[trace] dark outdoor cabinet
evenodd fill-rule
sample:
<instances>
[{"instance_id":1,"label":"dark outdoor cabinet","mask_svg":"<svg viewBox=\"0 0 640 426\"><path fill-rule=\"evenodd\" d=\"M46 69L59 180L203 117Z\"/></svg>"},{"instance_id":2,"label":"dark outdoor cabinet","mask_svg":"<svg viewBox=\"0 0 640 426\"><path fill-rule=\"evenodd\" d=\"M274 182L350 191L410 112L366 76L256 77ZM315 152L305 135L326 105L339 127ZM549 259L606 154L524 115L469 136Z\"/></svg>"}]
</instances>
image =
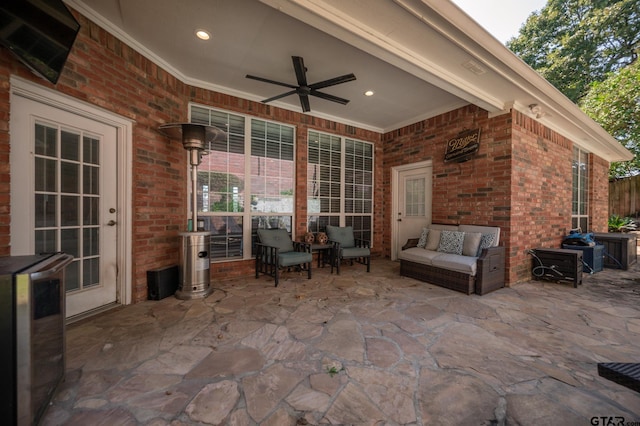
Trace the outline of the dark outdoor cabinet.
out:
<instances>
[{"instance_id":1,"label":"dark outdoor cabinet","mask_svg":"<svg viewBox=\"0 0 640 426\"><path fill-rule=\"evenodd\" d=\"M532 269L533 278L537 280L546 280L559 282L563 281L572 283L575 288L582 283L583 252L579 250L544 248L537 248L533 250Z\"/></svg>"},{"instance_id":2,"label":"dark outdoor cabinet","mask_svg":"<svg viewBox=\"0 0 640 426\"><path fill-rule=\"evenodd\" d=\"M583 252L583 272L590 273L594 273L599 272L603 270L603 266L604 246L599 244L594 246L581 246L575 245L563 244L562 247L564 249L579 250Z\"/></svg>"},{"instance_id":3,"label":"dark outdoor cabinet","mask_svg":"<svg viewBox=\"0 0 640 426\"><path fill-rule=\"evenodd\" d=\"M594 237L597 243L604 245L604 267L627 270L631 264L636 263L637 259L636 235L629 233L594 233Z\"/></svg>"}]
</instances>

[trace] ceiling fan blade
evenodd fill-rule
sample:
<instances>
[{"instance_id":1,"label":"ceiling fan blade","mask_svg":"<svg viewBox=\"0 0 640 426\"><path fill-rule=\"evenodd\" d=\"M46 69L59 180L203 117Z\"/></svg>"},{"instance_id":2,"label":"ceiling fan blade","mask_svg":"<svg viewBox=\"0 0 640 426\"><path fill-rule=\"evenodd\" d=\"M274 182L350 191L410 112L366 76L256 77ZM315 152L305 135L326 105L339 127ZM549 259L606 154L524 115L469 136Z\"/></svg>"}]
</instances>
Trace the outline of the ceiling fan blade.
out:
<instances>
[{"instance_id":1,"label":"ceiling fan blade","mask_svg":"<svg viewBox=\"0 0 640 426\"><path fill-rule=\"evenodd\" d=\"M307 86L306 71L304 64L303 58L298 56L292 56L293 65L295 72L297 80L299 86Z\"/></svg>"},{"instance_id":2,"label":"ceiling fan blade","mask_svg":"<svg viewBox=\"0 0 640 426\"><path fill-rule=\"evenodd\" d=\"M309 88L314 89L320 89L331 86L351 81L356 80L355 74L350 74L344 75L309 85Z\"/></svg>"},{"instance_id":3,"label":"ceiling fan blade","mask_svg":"<svg viewBox=\"0 0 640 426\"><path fill-rule=\"evenodd\" d=\"M293 91L286 92L261 101L262 103L266 103L289 96L296 93L296 90L291 90Z\"/></svg>"},{"instance_id":4,"label":"ceiling fan blade","mask_svg":"<svg viewBox=\"0 0 640 426\"><path fill-rule=\"evenodd\" d=\"M345 105L350 102L349 101L349 100L332 95L315 90L311 90L310 95L311 95L327 100L339 103Z\"/></svg>"},{"instance_id":5,"label":"ceiling fan blade","mask_svg":"<svg viewBox=\"0 0 640 426\"><path fill-rule=\"evenodd\" d=\"M303 112L309 112L310 110L310 104L309 99L307 95L299 95L301 105Z\"/></svg>"},{"instance_id":6,"label":"ceiling fan blade","mask_svg":"<svg viewBox=\"0 0 640 426\"><path fill-rule=\"evenodd\" d=\"M251 75L246 75L246 78L273 84L277 85L294 89L298 87L297 86L268 79Z\"/></svg>"}]
</instances>

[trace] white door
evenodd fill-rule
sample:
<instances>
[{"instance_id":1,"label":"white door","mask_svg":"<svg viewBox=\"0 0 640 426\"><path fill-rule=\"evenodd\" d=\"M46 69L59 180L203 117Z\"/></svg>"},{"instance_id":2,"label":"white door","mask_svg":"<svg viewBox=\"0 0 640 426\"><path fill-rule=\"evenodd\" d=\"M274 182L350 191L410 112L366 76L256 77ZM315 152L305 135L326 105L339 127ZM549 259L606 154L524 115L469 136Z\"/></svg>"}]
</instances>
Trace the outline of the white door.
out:
<instances>
[{"instance_id":1,"label":"white door","mask_svg":"<svg viewBox=\"0 0 640 426\"><path fill-rule=\"evenodd\" d=\"M394 168L393 172L394 180L394 192L393 197L394 203L392 223L393 234L392 259L395 260L402 247L409 238L416 238L420 236L422 228L431 223L431 215L432 167L430 162L425 162Z\"/></svg>"},{"instance_id":2,"label":"white door","mask_svg":"<svg viewBox=\"0 0 640 426\"><path fill-rule=\"evenodd\" d=\"M12 191L11 222L11 252L15 255L62 251L74 255L74 261L66 268L66 316L71 317L116 302L118 285L118 222L119 212L117 188L117 132L115 127L23 97L16 96L12 98L11 123L11 175Z\"/></svg>"}]
</instances>

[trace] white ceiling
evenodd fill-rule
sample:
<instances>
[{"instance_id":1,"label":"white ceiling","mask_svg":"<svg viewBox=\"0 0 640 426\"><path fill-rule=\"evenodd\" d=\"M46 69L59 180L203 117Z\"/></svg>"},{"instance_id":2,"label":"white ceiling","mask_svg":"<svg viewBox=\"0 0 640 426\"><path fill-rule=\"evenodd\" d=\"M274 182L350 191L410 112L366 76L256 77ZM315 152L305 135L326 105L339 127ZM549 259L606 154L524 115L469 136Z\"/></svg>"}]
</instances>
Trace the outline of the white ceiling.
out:
<instances>
[{"instance_id":1,"label":"white ceiling","mask_svg":"<svg viewBox=\"0 0 640 426\"><path fill-rule=\"evenodd\" d=\"M311 114L328 117L379 131L392 128L463 105L467 102L401 69L256 0L192 0L177 2L173 0L77 0L80 4L96 13L114 29L135 42L188 82L254 100L261 100L286 92L286 88L244 78L246 73L292 84L296 82L291 56L302 56L306 65L308 82L312 83L354 72L357 80L328 88L322 91L351 100L346 106L314 97L310 98ZM298 96L292 95L272 104L301 112ZM195 29L206 29L213 37L208 41L199 40L194 35ZM390 2L369 1L370 6L363 9L369 11ZM350 0L352 7L363 7L362 2ZM376 93L371 97L363 96L368 89ZM75 2L67 2L74 8Z\"/></svg>"},{"instance_id":2,"label":"white ceiling","mask_svg":"<svg viewBox=\"0 0 640 426\"><path fill-rule=\"evenodd\" d=\"M346 106L311 96L309 114L381 132L386 132L470 103L497 115L513 107L529 114L528 104L538 104L545 114L539 120L609 160L626 154L613 145L614 140L567 99L456 6L447 0L87 0L63 0L68 4L188 84L258 101L283 93L288 88L244 78L248 74L292 84L297 83L290 56L302 56L307 70L308 84L354 72L357 80L326 88L323 92L351 100ZM273 105L295 111L302 111L296 94L272 102ZM212 36L208 42L197 39L194 32L199 29L207 30ZM363 96L366 90L374 90L374 97Z\"/></svg>"}]
</instances>

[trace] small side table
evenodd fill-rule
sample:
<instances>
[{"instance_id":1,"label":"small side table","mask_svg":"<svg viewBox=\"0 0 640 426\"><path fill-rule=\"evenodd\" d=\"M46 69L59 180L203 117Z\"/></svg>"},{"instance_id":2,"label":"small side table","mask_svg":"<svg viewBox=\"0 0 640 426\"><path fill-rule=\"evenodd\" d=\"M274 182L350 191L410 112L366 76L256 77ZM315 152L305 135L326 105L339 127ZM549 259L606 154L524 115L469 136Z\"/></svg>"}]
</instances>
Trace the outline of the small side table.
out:
<instances>
[{"instance_id":1,"label":"small side table","mask_svg":"<svg viewBox=\"0 0 640 426\"><path fill-rule=\"evenodd\" d=\"M312 243L311 248L312 253L318 253L318 268L323 267L326 263L330 263L332 244L328 244Z\"/></svg>"}]
</instances>

